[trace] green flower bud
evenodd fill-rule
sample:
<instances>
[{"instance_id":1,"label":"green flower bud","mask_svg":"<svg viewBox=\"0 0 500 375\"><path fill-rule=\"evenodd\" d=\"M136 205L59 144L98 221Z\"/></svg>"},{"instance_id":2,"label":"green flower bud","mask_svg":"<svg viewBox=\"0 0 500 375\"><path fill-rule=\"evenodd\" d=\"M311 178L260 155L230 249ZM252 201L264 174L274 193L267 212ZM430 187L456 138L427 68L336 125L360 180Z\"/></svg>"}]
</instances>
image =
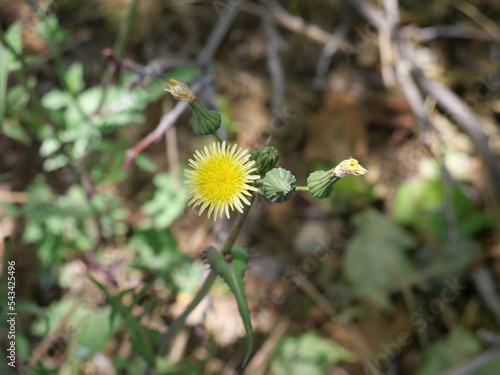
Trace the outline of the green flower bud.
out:
<instances>
[{"instance_id":1,"label":"green flower bud","mask_svg":"<svg viewBox=\"0 0 500 375\"><path fill-rule=\"evenodd\" d=\"M310 174L307 180L307 186L314 197L319 199L328 198L332 193L335 182L341 179L335 175L333 169L328 171L316 171Z\"/></svg>"},{"instance_id":2,"label":"green flower bud","mask_svg":"<svg viewBox=\"0 0 500 375\"><path fill-rule=\"evenodd\" d=\"M205 108L196 100L189 103L193 111L194 117L195 117L193 125L194 132L198 135L209 135L214 134L221 124L221 115L215 111L209 110Z\"/></svg>"},{"instance_id":3,"label":"green flower bud","mask_svg":"<svg viewBox=\"0 0 500 375\"><path fill-rule=\"evenodd\" d=\"M263 149L262 147L257 147L255 148L254 148L249 151L250 157L250 159L255 161L256 163L258 159L258 157L260 153Z\"/></svg>"},{"instance_id":4,"label":"green flower bud","mask_svg":"<svg viewBox=\"0 0 500 375\"><path fill-rule=\"evenodd\" d=\"M257 166L259 175L263 176L269 171L274 168L279 158L278 151L276 148L269 146L270 147L260 148L262 147L255 148L250 151L251 159L255 161Z\"/></svg>"},{"instance_id":5,"label":"green flower bud","mask_svg":"<svg viewBox=\"0 0 500 375\"><path fill-rule=\"evenodd\" d=\"M279 158L278 150L274 147L269 146L264 148L260 153L257 162L257 166L259 171L261 175L264 175L276 166L276 164Z\"/></svg>"},{"instance_id":6,"label":"green flower bud","mask_svg":"<svg viewBox=\"0 0 500 375\"><path fill-rule=\"evenodd\" d=\"M296 177L289 171L282 168L274 168L267 172L265 176L262 180L262 187L261 189L264 195L273 203L282 203L289 200L294 195L296 187Z\"/></svg>"}]
</instances>

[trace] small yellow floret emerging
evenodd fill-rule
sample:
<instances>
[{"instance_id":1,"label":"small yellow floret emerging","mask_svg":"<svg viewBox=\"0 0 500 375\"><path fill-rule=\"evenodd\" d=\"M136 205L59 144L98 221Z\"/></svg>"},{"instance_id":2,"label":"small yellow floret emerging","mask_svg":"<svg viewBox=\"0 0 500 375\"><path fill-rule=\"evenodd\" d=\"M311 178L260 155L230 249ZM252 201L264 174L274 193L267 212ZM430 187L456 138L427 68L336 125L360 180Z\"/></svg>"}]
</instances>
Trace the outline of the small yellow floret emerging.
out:
<instances>
[{"instance_id":1,"label":"small yellow floret emerging","mask_svg":"<svg viewBox=\"0 0 500 375\"><path fill-rule=\"evenodd\" d=\"M341 162L340 164L335 167L334 171L334 175L340 178L342 178L348 175L352 175L359 176L365 175L368 171L362 167L356 159L351 158Z\"/></svg>"},{"instance_id":2,"label":"small yellow floret emerging","mask_svg":"<svg viewBox=\"0 0 500 375\"><path fill-rule=\"evenodd\" d=\"M165 81L168 85L168 88L164 89L166 91L170 93L175 99L192 103L196 99L186 84L173 79L170 79Z\"/></svg>"},{"instance_id":3,"label":"small yellow floret emerging","mask_svg":"<svg viewBox=\"0 0 500 375\"><path fill-rule=\"evenodd\" d=\"M187 179L186 186L189 190L188 194L191 198L188 204L196 207L201 205L199 215L208 207L208 218L212 216L214 220L225 213L229 219L229 210L237 209L240 213L243 212L243 203L250 205L249 201L245 196L251 196L250 192L259 190L250 184L261 177L252 174L256 169L255 162L251 160L248 151L234 146L228 146L224 143L215 143L201 151L197 150L194 155L194 160L190 159L189 164L193 169L185 171Z\"/></svg>"}]
</instances>

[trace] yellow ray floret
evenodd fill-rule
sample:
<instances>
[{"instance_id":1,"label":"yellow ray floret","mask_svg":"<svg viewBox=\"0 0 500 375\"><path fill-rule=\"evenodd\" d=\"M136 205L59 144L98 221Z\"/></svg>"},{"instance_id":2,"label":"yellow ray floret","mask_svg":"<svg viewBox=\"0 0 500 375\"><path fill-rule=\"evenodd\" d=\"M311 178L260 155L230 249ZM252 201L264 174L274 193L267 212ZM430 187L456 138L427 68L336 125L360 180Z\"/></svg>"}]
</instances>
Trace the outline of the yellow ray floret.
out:
<instances>
[{"instance_id":1,"label":"yellow ray floret","mask_svg":"<svg viewBox=\"0 0 500 375\"><path fill-rule=\"evenodd\" d=\"M186 186L189 190L188 194L191 198L188 204L196 207L201 205L199 215L208 207L208 218L212 216L214 220L225 213L229 219L229 211L237 210L243 212L243 203L250 205L250 201L244 196L251 196L250 191L258 191L256 187L251 185L252 181L261 178L251 173L256 171L255 162L251 160L248 151L234 146L226 146L225 142L221 143L216 142L202 151L197 150L194 155L194 160L190 159L188 164L194 169L186 170L185 174L187 179Z\"/></svg>"}]
</instances>

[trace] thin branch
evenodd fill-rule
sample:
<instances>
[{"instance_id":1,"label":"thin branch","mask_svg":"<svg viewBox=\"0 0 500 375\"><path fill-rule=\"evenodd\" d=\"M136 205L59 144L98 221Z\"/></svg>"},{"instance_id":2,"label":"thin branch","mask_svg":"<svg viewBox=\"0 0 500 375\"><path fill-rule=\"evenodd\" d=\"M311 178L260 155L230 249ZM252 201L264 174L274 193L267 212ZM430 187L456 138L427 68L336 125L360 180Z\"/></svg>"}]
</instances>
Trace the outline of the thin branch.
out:
<instances>
[{"instance_id":1,"label":"thin branch","mask_svg":"<svg viewBox=\"0 0 500 375\"><path fill-rule=\"evenodd\" d=\"M387 88L393 88L396 84L396 79L394 69L395 63L397 58L396 54L397 54L394 42L396 38L396 30L399 23L399 8L397 0L383 0L382 3L384 7L385 19L379 26L379 51L381 63L381 72L383 80Z\"/></svg>"},{"instance_id":2,"label":"thin branch","mask_svg":"<svg viewBox=\"0 0 500 375\"><path fill-rule=\"evenodd\" d=\"M197 63L202 67L208 66L213 60L215 54L235 18L239 11L242 0L232 0L224 10L219 20L219 21L213 29L203 49L198 56Z\"/></svg>"},{"instance_id":3,"label":"thin branch","mask_svg":"<svg viewBox=\"0 0 500 375\"><path fill-rule=\"evenodd\" d=\"M206 278L193 299L180 316L174 320L165 334L163 335L156 351L157 356L162 355L169 343L172 339L177 333L179 329L183 326L185 321L190 314L198 305L205 297L215 281L218 275L213 271L211 271ZM143 374L145 375L149 375L152 373L153 367L150 365L148 365Z\"/></svg>"},{"instance_id":4,"label":"thin branch","mask_svg":"<svg viewBox=\"0 0 500 375\"><path fill-rule=\"evenodd\" d=\"M345 38L348 30L353 20L353 16L350 11L344 18L333 34L333 38L330 39L325 45L321 56L316 69L316 74L314 80L314 86L316 89L320 89L324 87L326 79L331 62L333 58L341 47L341 42L345 42Z\"/></svg>"},{"instance_id":5,"label":"thin branch","mask_svg":"<svg viewBox=\"0 0 500 375\"><path fill-rule=\"evenodd\" d=\"M452 90L438 82L430 79L426 76L416 62L413 49L408 43L404 43L400 41L399 50L405 61L409 62L419 84L424 92L433 96L441 107L469 137L475 145L478 154L481 158L489 171L492 179L492 184L496 197L500 197L500 168L495 155L489 146L489 137L482 131L480 123L468 105L456 94ZM381 10L370 4L356 0L344 0L345 3L357 11L362 15L371 23L378 28L383 24L383 18Z\"/></svg>"},{"instance_id":6,"label":"thin branch","mask_svg":"<svg viewBox=\"0 0 500 375\"><path fill-rule=\"evenodd\" d=\"M163 115L157 127L150 133L132 148L127 151L125 160L123 168L126 170L130 169L133 163L139 154L150 145L161 140L165 131L173 125L180 116L188 107L188 103L182 101L177 103L173 109L169 112ZM196 90L191 90L194 92Z\"/></svg>"},{"instance_id":7,"label":"thin branch","mask_svg":"<svg viewBox=\"0 0 500 375\"><path fill-rule=\"evenodd\" d=\"M410 25L406 26L401 29L401 34L405 36L411 37L411 39L422 42L433 40L439 38L452 38L476 40L495 41L495 38L481 30L464 25L456 24L454 25L438 25L419 28L414 25Z\"/></svg>"},{"instance_id":8,"label":"thin branch","mask_svg":"<svg viewBox=\"0 0 500 375\"><path fill-rule=\"evenodd\" d=\"M273 1L269 1L268 8L271 13L274 20L283 27L284 27L294 32L301 34L318 43L325 44L335 41L343 49L347 52L352 52L356 50L352 45L341 38L338 38L328 32L313 24L306 24L303 19L297 16L292 15L285 10L277 1L271 0ZM266 11L263 7L261 11Z\"/></svg>"},{"instance_id":9,"label":"thin branch","mask_svg":"<svg viewBox=\"0 0 500 375\"><path fill-rule=\"evenodd\" d=\"M163 135L167 129L174 125L174 124L182 113L188 108L188 103L180 100L171 111L163 115L159 123L156 128L132 148L126 152L126 157L123 168L127 170L131 167L134 161L141 152L153 143L160 141L163 137ZM205 77L194 84L189 89L195 94L205 85L209 83L208 77Z\"/></svg>"},{"instance_id":10,"label":"thin branch","mask_svg":"<svg viewBox=\"0 0 500 375\"><path fill-rule=\"evenodd\" d=\"M472 374L474 370L488 363L494 359L500 357L500 348L491 348L475 357L470 360L464 362L446 371L441 373L440 375L461 375Z\"/></svg>"},{"instance_id":11,"label":"thin branch","mask_svg":"<svg viewBox=\"0 0 500 375\"><path fill-rule=\"evenodd\" d=\"M500 166L494 153L489 146L489 137L483 132L479 121L469 106L456 94L452 90L440 83L428 78L416 63L412 56L413 52L410 47L406 45L407 57L408 61L411 61L416 78L423 90L434 97L440 106L470 138L476 147L478 155L480 156L491 175L493 186L496 191L496 197L500 196Z\"/></svg>"},{"instance_id":12,"label":"thin branch","mask_svg":"<svg viewBox=\"0 0 500 375\"><path fill-rule=\"evenodd\" d=\"M282 117L284 101L285 81L283 69L278 52L279 47L278 47L280 38L271 19L269 12L262 12L262 19L266 35L267 57L267 62L272 84L272 100L271 98L272 125L271 129L276 129L280 127L283 121L283 117ZM268 1L266 0L262 0L263 7L267 7ZM270 139L266 142L269 143Z\"/></svg>"},{"instance_id":13,"label":"thin branch","mask_svg":"<svg viewBox=\"0 0 500 375\"><path fill-rule=\"evenodd\" d=\"M450 5L455 7L466 15L480 27L482 27L496 42L500 41L500 31L497 24L487 17L474 6L474 5L467 1L462 0L460 1L449 1Z\"/></svg>"}]
</instances>

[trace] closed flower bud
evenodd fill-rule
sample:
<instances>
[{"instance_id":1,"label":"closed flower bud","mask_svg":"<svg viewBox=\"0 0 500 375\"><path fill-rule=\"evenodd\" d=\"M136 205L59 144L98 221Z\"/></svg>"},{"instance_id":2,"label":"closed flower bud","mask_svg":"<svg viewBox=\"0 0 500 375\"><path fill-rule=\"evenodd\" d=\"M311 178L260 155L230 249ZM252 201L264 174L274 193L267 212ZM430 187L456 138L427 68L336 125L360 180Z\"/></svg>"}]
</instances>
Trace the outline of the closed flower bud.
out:
<instances>
[{"instance_id":1,"label":"closed flower bud","mask_svg":"<svg viewBox=\"0 0 500 375\"><path fill-rule=\"evenodd\" d=\"M175 99L192 103L196 99L186 84L173 79L170 79L165 82L170 86L164 90L169 92Z\"/></svg>"},{"instance_id":2,"label":"closed flower bud","mask_svg":"<svg viewBox=\"0 0 500 375\"><path fill-rule=\"evenodd\" d=\"M255 161L256 163L258 159L258 157L263 149L262 147L257 147L255 148L254 148L249 151L250 157L250 159Z\"/></svg>"},{"instance_id":3,"label":"closed flower bud","mask_svg":"<svg viewBox=\"0 0 500 375\"><path fill-rule=\"evenodd\" d=\"M342 178L348 175L362 176L366 174L367 170L360 165L356 159L351 158L341 162L340 164L335 167L334 172L335 176Z\"/></svg>"},{"instance_id":4,"label":"closed flower bud","mask_svg":"<svg viewBox=\"0 0 500 375\"><path fill-rule=\"evenodd\" d=\"M265 176L262 180L262 186L261 190L268 200L274 203L282 203L289 200L294 195L296 187L296 177L289 171L282 168L274 168L267 172Z\"/></svg>"},{"instance_id":5,"label":"closed flower bud","mask_svg":"<svg viewBox=\"0 0 500 375\"><path fill-rule=\"evenodd\" d=\"M194 132L198 135L209 135L214 134L221 124L222 120L220 114L214 111L205 108L197 101L195 100L190 103L195 119L194 118L193 128Z\"/></svg>"},{"instance_id":6,"label":"closed flower bud","mask_svg":"<svg viewBox=\"0 0 500 375\"><path fill-rule=\"evenodd\" d=\"M341 178L334 175L334 169L327 171L316 171L310 174L307 180L307 186L309 189L311 194L316 198L322 199L327 198L331 195L335 182Z\"/></svg>"},{"instance_id":7,"label":"closed flower bud","mask_svg":"<svg viewBox=\"0 0 500 375\"><path fill-rule=\"evenodd\" d=\"M260 153L257 161L257 165L259 172L263 175L275 167L279 157L278 151L275 147L269 146L263 149Z\"/></svg>"},{"instance_id":8,"label":"closed flower bud","mask_svg":"<svg viewBox=\"0 0 500 375\"><path fill-rule=\"evenodd\" d=\"M251 159L255 161L257 165L258 171L261 176L265 175L267 172L274 168L279 158L278 151L275 147L268 146L263 148L255 148L250 151Z\"/></svg>"}]
</instances>

